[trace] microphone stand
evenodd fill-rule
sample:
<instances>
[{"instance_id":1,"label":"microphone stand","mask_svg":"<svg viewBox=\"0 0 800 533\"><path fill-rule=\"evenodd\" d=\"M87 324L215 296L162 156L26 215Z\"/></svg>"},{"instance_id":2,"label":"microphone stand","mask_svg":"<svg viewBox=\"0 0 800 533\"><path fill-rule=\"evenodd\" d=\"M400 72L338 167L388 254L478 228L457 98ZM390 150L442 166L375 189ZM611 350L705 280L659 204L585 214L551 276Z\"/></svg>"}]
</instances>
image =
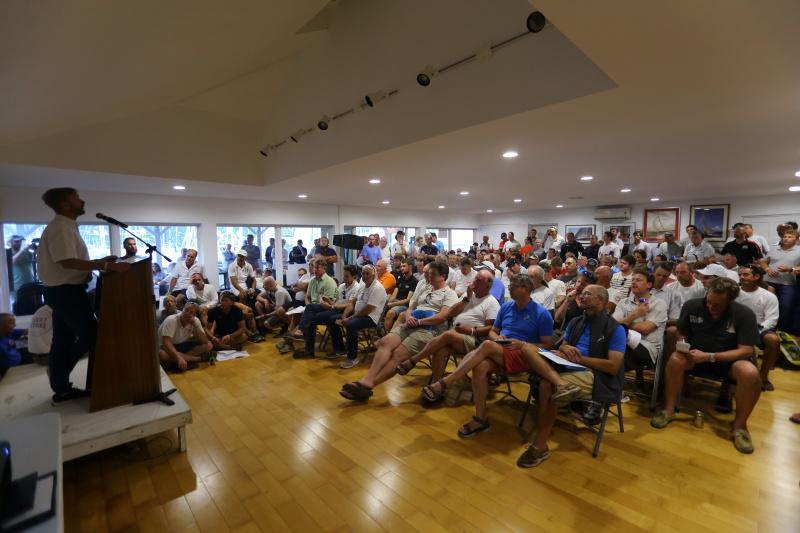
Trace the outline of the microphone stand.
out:
<instances>
[{"instance_id":1,"label":"microphone stand","mask_svg":"<svg viewBox=\"0 0 800 533\"><path fill-rule=\"evenodd\" d=\"M145 253L149 254L152 258L153 251L159 255L166 260L168 264L172 262L172 260L161 252L157 247L145 241L134 233L125 227L117 226L129 234L134 238L146 246Z\"/></svg>"}]
</instances>

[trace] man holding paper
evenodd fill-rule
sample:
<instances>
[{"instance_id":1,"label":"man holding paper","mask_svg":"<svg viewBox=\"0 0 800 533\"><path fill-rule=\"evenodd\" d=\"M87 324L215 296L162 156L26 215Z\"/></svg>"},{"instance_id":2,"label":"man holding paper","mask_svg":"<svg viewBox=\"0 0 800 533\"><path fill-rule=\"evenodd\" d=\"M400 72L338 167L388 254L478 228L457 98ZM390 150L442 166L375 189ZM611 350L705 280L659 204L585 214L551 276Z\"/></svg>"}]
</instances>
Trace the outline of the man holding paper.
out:
<instances>
[{"instance_id":1,"label":"man holding paper","mask_svg":"<svg viewBox=\"0 0 800 533\"><path fill-rule=\"evenodd\" d=\"M626 342L625 330L607 313L608 291L599 285L588 285L578 297L578 304L584 315L574 318L567 326L563 341L554 354L574 364L587 367L581 370L562 366L566 371L559 373L560 378L580 389L579 398L592 399L594 388L601 395L607 396L619 387L617 380L622 371ZM550 380L544 379L540 382L536 437L517 461L517 466L525 468L535 467L549 458L548 440L555 422L557 403L553 398L556 388ZM525 345L526 356L540 356L535 346Z\"/></svg>"}]
</instances>

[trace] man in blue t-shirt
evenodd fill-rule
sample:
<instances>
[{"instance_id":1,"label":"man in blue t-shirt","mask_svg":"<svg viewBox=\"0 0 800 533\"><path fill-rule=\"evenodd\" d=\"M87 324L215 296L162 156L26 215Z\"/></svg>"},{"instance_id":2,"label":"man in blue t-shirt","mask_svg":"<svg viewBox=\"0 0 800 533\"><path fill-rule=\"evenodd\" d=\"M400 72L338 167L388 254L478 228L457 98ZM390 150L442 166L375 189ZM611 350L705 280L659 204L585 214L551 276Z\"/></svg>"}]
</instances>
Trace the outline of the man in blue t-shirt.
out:
<instances>
[{"instance_id":1,"label":"man in blue t-shirt","mask_svg":"<svg viewBox=\"0 0 800 533\"><path fill-rule=\"evenodd\" d=\"M607 314L608 294L606 289L596 284L585 287L579 297L578 304L583 311L585 317L583 330L574 345L569 342L574 336L571 326L576 322L571 322L565 333L564 340L555 354L571 362L588 368L563 372L558 376L579 389L578 397L591 399L596 373L601 372L609 376L617 376L624 359L627 337L623 326L616 325L608 341L608 350L604 357L597 355L591 357L592 323L603 323L613 326L613 318L607 317L612 323L602 322L602 315ZM542 380L540 384L537 426L537 434L535 439L518 459L517 465L526 468L537 466L549 457L547 442L555 422L558 400L554 401L554 388L551 380ZM595 337L602 341L604 334L597 331ZM525 352L532 351L530 347L526 347Z\"/></svg>"},{"instance_id":2,"label":"man in blue t-shirt","mask_svg":"<svg viewBox=\"0 0 800 533\"><path fill-rule=\"evenodd\" d=\"M487 340L465 356L454 372L443 379L423 388L423 399L431 403L442 399L445 389L459 380L472 370L473 397L477 414L457 431L460 437L469 437L489 429L489 421L486 415L486 400L488 393L488 377L494 373L511 374L530 371L534 371L545 379L553 379L554 391L553 398L566 401L581 391L577 387L570 384L549 366L538 353L537 347L548 348L552 347L553 321L549 312L531 298L533 283L527 275L520 274L511 276L509 287L511 299L501 306ZM534 352L534 356L525 356L524 351Z\"/></svg>"}]
</instances>

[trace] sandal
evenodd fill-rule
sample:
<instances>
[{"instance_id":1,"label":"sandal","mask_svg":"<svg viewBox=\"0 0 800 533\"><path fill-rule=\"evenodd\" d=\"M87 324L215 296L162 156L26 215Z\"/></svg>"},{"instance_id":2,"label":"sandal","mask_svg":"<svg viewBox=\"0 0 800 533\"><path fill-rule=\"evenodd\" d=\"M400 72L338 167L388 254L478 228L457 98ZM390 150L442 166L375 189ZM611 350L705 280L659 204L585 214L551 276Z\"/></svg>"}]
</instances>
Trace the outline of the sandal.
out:
<instances>
[{"instance_id":1,"label":"sandal","mask_svg":"<svg viewBox=\"0 0 800 533\"><path fill-rule=\"evenodd\" d=\"M395 367L395 372L399 375L406 375L415 368L415 364L409 359L403 361Z\"/></svg>"},{"instance_id":2,"label":"sandal","mask_svg":"<svg viewBox=\"0 0 800 533\"><path fill-rule=\"evenodd\" d=\"M373 390L365 386L358 382L353 382L351 383L346 383L342 388L340 392L341 396L352 401L367 401L373 394Z\"/></svg>"},{"instance_id":3,"label":"sandal","mask_svg":"<svg viewBox=\"0 0 800 533\"><path fill-rule=\"evenodd\" d=\"M468 438L480 433L490 430L490 425L488 417L484 419L481 419L476 416L473 416L471 421L461 426L458 431L458 436L462 438ZM476 427L470 428L471 422L475 422L479 425Z\"/></svg>"},{"instance_id":4,"label":"sandal","mask_svg":"<svg viewBox=\"0 0 800 533\"><path fill-rule=\"evenodd\" d=\"M441 379L433 384L426 386L422 388L422 393L423 399L430 403L440 401L444 397L444 393L447 387L447 385L443 379ZM433 386L437 384L441 387L441 391L437 393L434 391Z\"/></svg>"},{"instance_id":5,"label":"sandal","mask_svg":"<svg viewBox=\"0 0 800 533\"><path fill-rule=\"evenodd\" d=\"M788 419L792 422L796 424L800 424L800 413L795 413Z\"/></svg>"}]
</instances>

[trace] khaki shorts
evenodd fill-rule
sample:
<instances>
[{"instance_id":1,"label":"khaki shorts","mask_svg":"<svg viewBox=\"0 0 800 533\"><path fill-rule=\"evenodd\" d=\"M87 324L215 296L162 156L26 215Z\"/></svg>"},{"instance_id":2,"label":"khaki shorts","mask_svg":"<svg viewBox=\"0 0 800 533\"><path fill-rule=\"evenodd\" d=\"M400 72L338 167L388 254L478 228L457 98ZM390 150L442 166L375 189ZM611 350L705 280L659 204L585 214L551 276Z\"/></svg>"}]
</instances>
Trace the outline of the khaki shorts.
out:
<instances>
[{"instance_id":1,"label":"khaki shorts","mask_svg":"<svg viewBox=\"0 0 800 533\"><path fill-rule=\"evenodd\" d=\"M395 325L391 331L391 333L396 335L401 339L401 343L408 351L411 355L415 355L421 351L426 345L431 340L437 335L434 332L423 328L408 329L401 325Z\"/></svg>"},{"instance_id":2,"label":"khaki shorts","mask_svg":"<svg viewBox=\"0 0 800 533\"><path fill-rule=\"evenodd\" d=\"M578 399L591 399L594 379L594 375L592 371L576 371L572 372L568 372L560 373L560 377L569 383L575 385L581 389Z\"/></svg>"},{"instance_id":3,"label":"khaki shorts","mask_svg":"<svg viewBox=\"0 0 800 533\"><path fill-rule=\"evenodd\" d=\"M482 341L471 335L466 334L462 334L463 339L466 351L465 353L468 353L476 349L478 345Z\"/></svg>"}]
</instances>

